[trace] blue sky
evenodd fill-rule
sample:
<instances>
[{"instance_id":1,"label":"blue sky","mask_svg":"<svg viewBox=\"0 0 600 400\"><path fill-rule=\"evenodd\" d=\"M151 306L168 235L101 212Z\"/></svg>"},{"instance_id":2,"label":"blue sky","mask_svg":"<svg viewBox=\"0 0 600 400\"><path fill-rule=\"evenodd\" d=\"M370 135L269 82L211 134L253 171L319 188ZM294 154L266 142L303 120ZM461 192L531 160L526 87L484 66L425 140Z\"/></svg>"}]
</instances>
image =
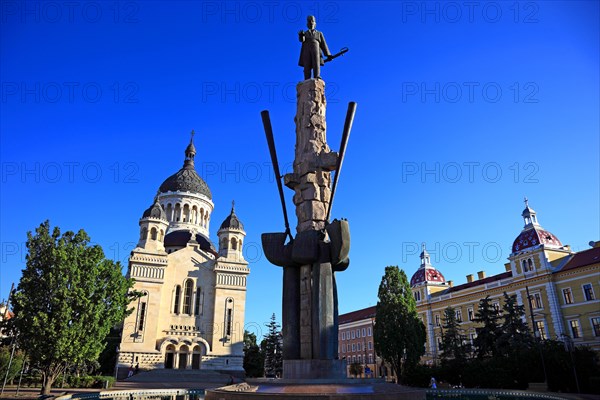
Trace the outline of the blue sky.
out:
<instances>
[{"instance_id":1,"label":"blue sky","mask_svg":"<svg viewBox=\"0 0 600 400\"><path fill-rule=\"evenodd\" d=\"M302 77L296 31L304 28L306 15L314 14L332 52L349 46L350 52L321 69L327 88L328 142L337 151L348 101L357 101L358 108L332 215L349 219L352 236L351 267L337 276L341 313L377 304L377 288L386 265L400 265L410 277L418 267L420 242L427 242L434 266L457 284L465 281L465 275L484 269L488 275L502 272L513 241L522 228L523 196L528 196L542 226L579 251L600 238L599 225L599 2L334 2L119 1L29 2L2 0L0 22L1 244L0 298L6 298L12 281L17 285L24 262L26 233L47 219L64 230L85 229L110 257L125 262L138 237L138 220L163 180L181 168L190 130L196 129L197 168L212 190L215 206L210 231L214 242L219 223L228 215L232 198L248 233L246 255L252 270L248 283L246 323L263 325L274 311L280 318L281 272L260 254L260 233L283 230L283 221L260 116L261 109L270 111L282 171L290 171L294 146L295 85ZM286 189L289 213L293 216L291 192Z\"/></svg>"}]
</instances>

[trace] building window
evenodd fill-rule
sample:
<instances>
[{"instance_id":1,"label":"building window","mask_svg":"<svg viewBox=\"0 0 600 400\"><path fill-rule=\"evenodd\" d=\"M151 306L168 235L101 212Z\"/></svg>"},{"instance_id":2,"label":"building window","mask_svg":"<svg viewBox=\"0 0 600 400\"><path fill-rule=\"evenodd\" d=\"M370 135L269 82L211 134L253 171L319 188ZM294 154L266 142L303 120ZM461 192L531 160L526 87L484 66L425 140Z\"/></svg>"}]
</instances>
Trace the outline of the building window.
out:
<instances>
[{"instance_id":1,"label":"building window","mask_svg":"<svg viewBox=\"0 0 600 400\"><path fill-rule=\"evenodd\" d=\"M571 329L572 337L575 338L580 338L581 336L581 332L580 325L578 320L570 320L569 323Z\"/></svg>"},{"instance_id":2,"label":"building window","mask_svg":"<svg viewBox=\"0 0 600 400\"><path fill-rule=\"evenodd\" d=\"M354 339L355 339L355 332L353 329L351 332L351 338Z\"/></svg>"},{"instance_id":3,"label":"building window","mask_svg":"<svg viewBox=\"0 0 600 400\"><path fill-rule=\"evenodd\" d=\"M593 284L585 284L581 287L583 288L584 297L586 301L590 301L595 299L593 290L592 285Z\"/></svg>"},{"instance_id":4,"label":"building window","mask_svg":"<svg viewBox=\"0 0 600 400\"><path fill-rule=\"evenodd\" d=\"M435 338L437 339L437 347L438 351L441 351L442 349L442 338L440 337Z\"/></svg>"},{"instance_id":5,"label":"building window","mask_svg":"<svg viewBox=\"0 0 600 400\"><path fill-rule=\"evenodd\" d=\"M594 317L590 319L592 327L593 332L595 337L600 337L600 317Z\"/></svg>"},{"instance_id":6,"label":"building window","mask_svg":"<svg viewBox=\"0 0 600 400\"><path fill-rule=\"evenodd\" d=\"M146 302L140 302L139 312L138 327L138 331L143 331L145 324L146 306Z\"/></svg>"},{"instance_id":7,"label":"building window","mask_svg":"<svg viewBox=\"0 0 600 400\"><path fill-rule=\"evenodd\" d=\"M361 351L361 344L359 341L357 344L357 351Z\"/></svg>"},{"instance_id":8,"label":"building window","mask_svg":"<svg viewBox=\"0 0 600 400\"><path fill-rule=\"evenodd\" d=\"M345 332L342 332L341 335L341 340L345 340Z\"/></svg>"},{"instance_id":9,"label":"building window","mask_svg":"<svg viewBox=\"0 0 600 400\"><path fill-rule=\"evenodd\" d=\"M440 316L441 315L437 314L435 316L435 325L439 327L440 325Z\"/></svg>"},{"instance_id":10,"label":"building window","mask_svg":"<svg viewBox=\"0 0 600 400\"><path fill-rule=\"evenodd\" d=\"M202 309L202 294L201 289L202 288L198 287L196 292L195 301L194 314L197 315L201 315L203 310Z\"/></svg>"},{"instance_id":11,"label":"building window","mask_svg":"<svg viewBox=\"0 0 600 400\"><path fill-rule=\"evenodd\" d=\"M353 343L352 346L352 352L355 352L356 350L356 344Z\"/></svg>"},{"instance_id":12,"label":"building window","mask_svg":"<svg viewBox=\"0 0 600 400\"><path fill-rule=\"evenodd\" d=\"M345 353L346 351L346 345L344 344L342 344L342 353Z\"/></svg>"},{"instance_id":13,"label":"building window","mask_svg":"<svg viewBox=\"0 0 600 400\"><path fill-rule=\"evenodd\" d=\"M174 301L173 313L178 314L179 314L180 303L181 291L181 286L179 285L175 286Z\"/></svg>"},{"instance_id":14,"label":"building window","mask_svg":"<svg viewBox=\"0 0 600 400\"><path fill-rule=\"evenodd\" d=\"M477 338L477 334L475 333L470 333L470 340L472 345L473 345L476 338Z\"/></svg>"},{"instance_id":15,"label":"building window","mask_svg":"<svg viewBox=\"0 0 600 400\"><path fill-rule=\"evenodd\" d=\"M356 329L356 338L360 338L360 329Z\"/></svg>"},{"instance_id":16,"label":"building window","mask_svg":"<svg viewBox=\"0 0 600 400\"><path fill-rule=\"evenodd\" d=\"M492 305L494 309L496 312L497 313L501 312L500 311L500 307L499 302L496 302L492 303Z\"/></svg>"},{"instance_id":17,"label":"building window","mask_svg":"<svg viewBox=\"0 0 600 400\"><path fill-rule=\"evenodd\" d=\"M362 359L361 355L358 355L357 360L357 361L359 364L362 363Z\"/></svg>"},{"instance_id":18,"label":"building window","mask_svg":"<svg viewBox=\"0 0 600 400\"><path fill-rule=\"evenodd\" d=\"M474 309L472 308L468 308L468 319L469 321L473 321L474 317Z\"/></svg>"},{"instance_id":19,"label":"building window","mask_svg":"<svg viewBox=\"0 0 600 400\"><path fill-rule=\"evenodd\" d=\"M224 330L225 336L229 337L232 335L233 321L233 311L234 303L233 298L229 297L231 298L227 298L225 305L225 328Z\"/></svg>"},{"instance_id":20,"label":"building window","mask_svg":"<svg viewBox=\"0 0 600 400\"><path fill-rule=\"evenodd\" d=\"M532 294L532 304L535 309L539 309L543 308L542 300L541 295L539 292Z\"/></svg>"},{"instance_id":21,"label":"building window","mask_svg":"<svg viewBox=\"0 0 600 400\"><path fill-rule=\"evenodd\" d=\"M456 321L460 323L461 321L462 323L462 315L461 310L457 310L455 311Z\"/></svg>"},{"instance_id":22,"label":"building window","mask_svg":"<svg viewBox=\"0 0 600 400\"><path fill-rule=\"evenodd\" d=\"M373 363L373 356L374 355L370 354L368 356L368 363L371 364Z\"/></svg>"},{"instance_id":23,"label":"building window","mask_svg":"<svg viewBox=\"0 0 600 400\"><path fill-rule=\"evenodd\" d=\"M372 343L370 340L368 343L368 350L372 350Z\"/></svg>"},{"instance_id":24,"label":"building window","mask_svg":"<svg viewBox=\"0 0 600 400\"><path fill-rule=\"evenodd\" d=\"M570 288L567 288L563 289L563 295L565 303L566 304L571 304L574 302L573 299L572 293Z\"/></svg>"},{"instance_id":25,"label":"building window","mask_svg":"<svg viewBox=\"0 0 600 400\"><path fill-rule=\"evenodd\" d=\"M193 289L193 280L189 279L185 281L184 290L183 314L192 315L191 308Z\"/></svg>"},{"instance_id":26,"label":"building window","mask_svg":"<svg viewBox=\"0 0 600 400\"><path fill-rule=\"evenodd\" d=\"M372 332L371 327L368 327L367 330L367 334L368 336L372 336Z\"/></svg>"},{"instance_id":27,"label":"building window","mask_svg":"<svg viewBox=\"0 0 600 400\"><path fill-rule=\"evenodd\" d=\"M540 339L543 340L547 340L546 330L545 329L545 325L543 321L536 321L536 329Z\"/></svg>"},{"instance_id":28,"label":"building window","mask_svg":"<svg viewBox=\"0 0 600 400\"><path fill-rule=\"evenodd\" d=\"M366 329L364 328L362 328L362 337L366 337Z\"/></svg>"}]
</instances>

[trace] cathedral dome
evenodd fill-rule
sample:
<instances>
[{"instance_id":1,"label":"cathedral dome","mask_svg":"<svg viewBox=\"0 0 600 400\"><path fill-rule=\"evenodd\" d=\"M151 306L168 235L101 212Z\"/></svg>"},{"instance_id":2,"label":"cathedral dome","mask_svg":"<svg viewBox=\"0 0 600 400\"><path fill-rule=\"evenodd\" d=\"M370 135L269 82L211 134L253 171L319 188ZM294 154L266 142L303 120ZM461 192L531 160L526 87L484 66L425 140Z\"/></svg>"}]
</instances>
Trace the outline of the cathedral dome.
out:
<instances>
[{"instance_id":1,"label":"cathedral dome","mask_svg":"<svg viewBox=\"0 0 600 400\"><path fill-rule=\"evenodd\" d=\"M224 229L231 229L244 230L243 224L242 224L235 213L234 209L234 205L232 205L232 209L230 214L222 223L219 229L219 230Z\"/></svg>"},{"instance_id":2,"label":"cathedral dome","mask_svg":"<svg viewBox=\"0 0 600 400\"><path fill-rule=\"evenodd\" d=\"M552 233L543 229L539 224L537 218L536 213L528 204L528 200L525 199L526 206L522 213L522 217L524 218L525 225L522 231L513 242L512 251L513 253L537 246L541 244L552 247L558 248L563 246L559 239Z\"/></svg>"},{"instance_id":3,"label":"cathedral dome","mask_svg":"<svg viewBox=\"0 0 600 400\"><path fill-rule=\"evenodd\" d=\"M212 199L212 195L206 183L197 173L193 165L186 165L176 173L167 178L160 186L159 191L162 193L179 191L196 193L204 195L210 199Z\"/></svg>"},{"instance_id":4,"label":"cathedral dome","mask_svg":"<svg viewBox=\"0 0 600 400\"><path fill-rule=\"evenodd\" d=\"M418 270L414 274L411 279L410 283L411 287L422 284L445 284L446 281L442 273L437 270L430 262L430 256L425 247L425 245L423 242L422 248L422 252L420 256L421 260L421 264Z\"/></svg>"},{"instance_id":5,"label":"cathedral dome","mask_svg":"<svg viewBox=\"0 0 600 400\"><path fill-rule=\"evenodd\" d=\"M193 141L194 130L192 132L192 137L185 151L185 158L183 167L177 172L166 179L161 185L159 189L161 193L182 191L183 192L189 192L203 195L212 200L212 195L208 186L204 180L197 173L194 166L194 159L196 151Z\"/></svg>"}]
</instances>

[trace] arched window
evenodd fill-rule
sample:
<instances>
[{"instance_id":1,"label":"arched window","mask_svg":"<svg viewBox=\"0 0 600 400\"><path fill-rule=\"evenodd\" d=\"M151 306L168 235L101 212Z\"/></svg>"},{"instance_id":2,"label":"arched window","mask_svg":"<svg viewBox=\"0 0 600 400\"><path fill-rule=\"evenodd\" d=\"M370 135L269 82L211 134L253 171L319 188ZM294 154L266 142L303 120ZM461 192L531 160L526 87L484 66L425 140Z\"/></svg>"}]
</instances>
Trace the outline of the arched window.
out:
<instances>
[{"instance_id":1,"label":"arched window","mask_svg":"<svg viewBox=\"0 0 600 400\"><path fill-rule=\"evenodd\" d=\"M151 239L153 240L157 240L157 229L154 227L152 227L150 233L151 231Z\"/></svg>"},{"instance_id":2,"label":"arched window","mask_svg":"<svg viewBox=\"0 0 600 400\"><path fill-rule=\"evenodd\" d=\"M200 210L200 225L203 226L204 220L204 210L202 207Z\"/></svg>"},{"instance_id":3,"label":"arched window","mask_svg":"<svg viewBox=\"0 0 600 400\"><path fill-rule=\"evenodd\" d=\"M223 249L227 249L228 247L228 240L227 238L223 238L222 243L222 245L221 245Z\"/></svg>"},{"instance_id":4,"label":"arched window","mask_svg":"<svg viewBox=\"0 0 600 400\"><path fill-rule=\"evenodd\" d=\"M166 212L167 219L170 223L173 219L173 209L171 203L168 203L167 205Z\"/></svg>"},{"instance_id":5,"label":"arched window","mask_svg":"<svg viewBox=\"0 0 600 400\"><path fill-rule=\"evenodd\" d=\"M189 222L190 218L190 208L188 204L185 204L183 208L183 222Z\"/></svg>"},{"instance_id":6,"label":"arched window","mask_svg":"<svg viewBox=\"0 0 600 400\"><path fill-rule=\"evenodd\" d=\"M146 240L147 238L147 227L146 229L145 227L141 229L140 240Z\"/></svg>"},{"instance_id":7,"label":"arched window","mask_svg":"<svg viewBox=\"0 0 600 400\"><path fill-rule=\"evenodd\" d=\"M160 241L164 241L164 232L161 228L160 233Z\"/></svg>"},{"instance_id":8,"label":"arched window","mask_svg":"<svg viewBox=\"0 0 600 400\"><path fill-rule=\"evenodd\" d=\"M191 314L191 304L192 300L193 284L193 280L189 279L185 281L184 292L183 313L184 314L192 315Z\"/></svg>"},{"instance_id":9,"label":"arched window","mask_svg":"<svg viewBox=\"0 0 600 400\"><path fill-rule=\"evenodd\" d=\"M527 262L526 260L522 260L522 266L523 272L528 272Z\"/></svg>"},{"instance_id":10,"label":"arched window","mask_svg":"<svg viewBox=\"0 0 600 400\"><path fill-rule=\"evenodd\" d=\"M194 313L196 316L202 314L202 294L201 289L202 288L198 287L197 288L195 299L195 302Z\"/></svg>"},{"instance_id":11,"label":"arched window","mask_svg":"<svg viewBox=\"0 0 600 400\"><path fill-rule=\"evenodd\" d=\"M197 224L198 222L198 211L197 206L194 205L192 208L191 221L192 223Z\"/></svg>"},{"instance_id":12,"label":"arched window","mask_svg":"<svg viewBox=\"0 0 600 400\"><path fill-rule=\"evenodd\" d=\"M236 238L232 238L231 241L231 247L233 250L237 250L237 240Z\"/></svg>"},{"instance_id":13,"label":"arched window","mask_svg":"<svg viewBox=\"0 0 600 400\"><path fill-rule=\"evenodd\" d=\"M226 299L225 310L225 327L224 332L226 337L228 338L232 335L233 325L233 314L234 302L233 298L230 297Z\"/></svg>"},{"instance_id":14,"label":"arched window","mask_svg":"<svg viewBox=\"0 0 600 400\"><path fill-rule=\"evenodd\" d=\"M145 327L146 316L147 310L148 294L145 290L139 300L138 311L138 323L137 330L139 331L143 331Z\"/></svg>"},{"instance_id":15,"label":"arched window","mask_svg":"<svg viewBox=\"0 0 600 400\"><path fill-rule=\"evenodd\" d=\"M178 202L175 206L175 216L174 220L176 221L180 221L181 217L181 207L179 203Z\"/></svg>"},{"instance_id":16,"label":"arched window","mask_svg":"<svg viewBox=\"0 0 600 400\"><path fill-rule=\"evenodd\" d=\"M173 313L178 314L179 314L180 304L181 291L181 287L182 286L178 285L175 287L174 300Z\"/></svg>"},{"instance_id":17,"label":"arched window","mask_svg":"<svg viewBox=\"0 0 600 400\"><path fill-rule=\"evenodd\" d=\"M526 261L528 262L528 266L530 271L533 271L534 269L533 263L531 258L530 258Z\"/></svg>"}]
</instances>

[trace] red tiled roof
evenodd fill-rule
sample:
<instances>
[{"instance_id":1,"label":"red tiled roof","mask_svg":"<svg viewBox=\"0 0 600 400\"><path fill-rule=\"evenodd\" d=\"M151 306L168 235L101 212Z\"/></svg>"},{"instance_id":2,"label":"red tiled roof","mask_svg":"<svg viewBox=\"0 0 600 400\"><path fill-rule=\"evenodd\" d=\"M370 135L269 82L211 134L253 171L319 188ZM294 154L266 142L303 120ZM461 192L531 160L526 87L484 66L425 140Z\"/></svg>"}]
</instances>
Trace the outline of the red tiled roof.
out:
<instances>
[{"instance_id":1,"label":"red tiled roof","mask_svg":"<svg viewBox=\"0 0 600 400\"><path fill-rule=\"evenodd\" d=\"M590 265L597 263L600 263L600 247L595 247L587 250L581 251L573 255L563 268L556 272L560 272Z\"/></svg>"},{"instance_id":2,"label":"red tiled roof","mask_svg":"<svg viewBox=\"0 0 600 400\"><path fill-rule=\"evenodd\" d=\"M512 271L508 271L503 273L491 276L486 278L475 280L474 281L452 287L445 291L436 292L435 295L440 295L458 291L477 286L504 279L508 278L512 276Z\"/></svg>"},{"instance_id":3,"label":"red tiled roof","mask_svg":"<svg viewBox=\"0 0 600 400\"><path fill-rule=\"evenodd\" d=\"M376 313L376 306L372 306L367 308L340 315L339 314L338 321L339 324L343 324L367 319L374 318Z\"/></svg>"}]
</instances>

